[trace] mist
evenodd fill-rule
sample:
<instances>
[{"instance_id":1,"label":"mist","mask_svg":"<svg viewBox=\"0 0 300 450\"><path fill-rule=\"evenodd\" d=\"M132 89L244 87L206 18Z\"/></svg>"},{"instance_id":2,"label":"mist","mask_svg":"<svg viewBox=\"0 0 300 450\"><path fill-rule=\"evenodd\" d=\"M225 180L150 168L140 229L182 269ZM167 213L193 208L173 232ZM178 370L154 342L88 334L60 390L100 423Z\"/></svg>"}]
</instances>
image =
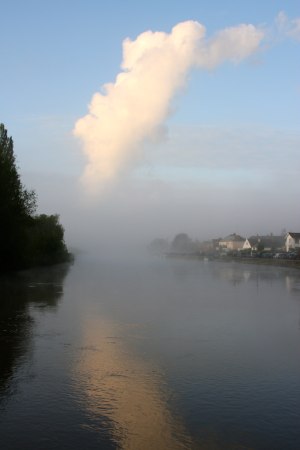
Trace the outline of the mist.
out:
<instances>
[{"instance_id":1,"label":"mist","mask_svg":"<svg viewBox=\"0 0 300 450\"><path fill-rule=\"evenodd\" d=\"M147 164L141 164L126 177L119 177L106 193L97 197L92 197L84 190L77 176L27 173L24 180L37 188L40 211L48 213L59 212L65 228L67 244L72 248L109 256L127 257L138 252L145 252L149 242L158 237L171 241L177 233L186 232L193 239L204 240L222 237L234 232L246 237L256 234L280 234L283 229L296 230L300 221L300 212L294 205L294 193L298 190L300 136L292 133L274 133L269 130L255 131L251 128L239 130L185 128L171 129L168 142L146 146ZM205 157L200 157L197 151L198 147L204 147L208 150ZM282 147L286 149L285 154L281 152ZM296 165L289 165L292 159ZM182 156L183 145L186 152Z\"/></svg>"}]
</instances>

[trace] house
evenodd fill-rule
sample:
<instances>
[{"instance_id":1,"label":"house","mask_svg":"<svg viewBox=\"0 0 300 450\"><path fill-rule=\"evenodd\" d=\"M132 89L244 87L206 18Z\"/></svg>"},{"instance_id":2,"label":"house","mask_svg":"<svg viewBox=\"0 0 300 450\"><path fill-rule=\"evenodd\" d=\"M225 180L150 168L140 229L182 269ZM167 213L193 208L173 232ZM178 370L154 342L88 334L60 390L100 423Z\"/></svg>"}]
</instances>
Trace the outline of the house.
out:
<instances>
[{"instance_id":1,"label":"house","mask_svg":"<svg viewBox=\"0 0 300 450\"><path fill-rule=\"evenodd\" d=\"M235 233L233 233L224 238L219 241L219 246L221 250L240 250L242 249L246 239Z\"/></svg>"},{"instance_id":2,"label":"house","mask_svg":"<svg viewBox=\"0 0 300 450\"><path fill-rule=\"evenodd\" d=\"M246 239L243 245L242 249L245 250L255 250L257 245L259 241L259 237L258 235L256 236L252 236Z\"/></svg>"},{"instance_id":3,"label":"house","mask_svg":"<svg viewBox=\"0 0 300 450\"><path fill-rule=\"evenodd\" d=\"M198 251L205 254L211 254L217 252L219 249L219 241L222 239L220 238L216 239L212 239L208 241L199 242L198 245Z\"/></svg>"},{"instance_id":4,"label":"house","mask_svg":"<svg viewBox=\"0 0 300 450\"><path fill-rule=\"evenodd\" d=\"M287 252L291 250L293 250L300 249L300 233L289 232L286 234L285 241L285 247Z\"/></svg>"},{"instance_id":5,"label":"house","mask_svg":"<svg viewBox=\"0 0 300 450\"><path fill-rule=\"evenodd\" d=\"M243 247L243 251L249 249L252 251L257 251L261 250L270 251L282 251L285 247L285 236L277 236L270 234L271 235L262 236L258 235L252 236L245 240Z\"/></svg>"},{"instance_id":6,"label":"house","mask_svg":"<svg viewBox=\"0 0 300 450\"><path fill-rule=\"evenodd\" d=\"M198 246L198 251L202 253L211 253L213 251L213 247L212 242L210 239L209 241L205 241L199 242L197 248Z\"/></svg>"}]
</instances>

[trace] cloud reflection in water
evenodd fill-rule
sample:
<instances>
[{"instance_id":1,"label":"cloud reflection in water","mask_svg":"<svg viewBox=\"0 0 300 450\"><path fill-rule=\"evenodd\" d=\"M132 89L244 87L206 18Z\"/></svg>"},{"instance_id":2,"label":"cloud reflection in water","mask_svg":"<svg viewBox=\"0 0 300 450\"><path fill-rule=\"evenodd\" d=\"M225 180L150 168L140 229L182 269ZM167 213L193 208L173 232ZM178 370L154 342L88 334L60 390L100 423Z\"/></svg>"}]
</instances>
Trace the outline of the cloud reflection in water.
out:
<instances>
[{"instance_id":1,"label":"cloud reflection in water","mask_svg":"<svg viewBox=\"0 0 300 450\"><path fill-rule=\"evenodd\" d=\"M104 423L118 447L125 450L180 449L192 449L192 444L178 418L173 416L167 405L167 395L164 391L162 375L151 364L133 355L122 337L122 330L114 323L90 317L84 327L83 334L82 356L74 370L74 384L89 415L89 419L97 426L97 419L100 433Z\"/></svg>"}]
</instances>

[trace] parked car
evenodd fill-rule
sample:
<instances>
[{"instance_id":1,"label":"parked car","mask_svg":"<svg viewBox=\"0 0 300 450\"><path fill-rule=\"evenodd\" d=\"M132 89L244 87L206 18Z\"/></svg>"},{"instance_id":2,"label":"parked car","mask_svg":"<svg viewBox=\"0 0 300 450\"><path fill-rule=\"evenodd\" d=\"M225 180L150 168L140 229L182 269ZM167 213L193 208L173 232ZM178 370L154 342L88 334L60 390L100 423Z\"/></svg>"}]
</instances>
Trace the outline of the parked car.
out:
<instances>
[{"instance_id":1,"label":"parked car","mask_svg":"<svg viewBox=\"0 0 300 450\"><path fill-rule=\"evenodd\" d=\"M276 253L274 256L275 259L287 259L288 257L286 252L278 252L280 253Z\"/></svg>"},{"instance_id":2,"label":"parked car","mask_svg":"<svg viewBox=\"0 0 300 450\"><path fill-rule=\"evenodd\" d=\"M273 258L274 254L271 252L262 252L260 255L261 258Z\"/></svg>"},{"instance_id":3,"label":"parked car","mask_svg":"<svg viewBox=\"0 0 300 450\"><path fill-rule=\"evenodd\" d=\"M292 259L295 260L300 259L300 255L297 251L294 251L287 253L288 257L287 255L288 259Z\"/></svg>"}]
</instances>

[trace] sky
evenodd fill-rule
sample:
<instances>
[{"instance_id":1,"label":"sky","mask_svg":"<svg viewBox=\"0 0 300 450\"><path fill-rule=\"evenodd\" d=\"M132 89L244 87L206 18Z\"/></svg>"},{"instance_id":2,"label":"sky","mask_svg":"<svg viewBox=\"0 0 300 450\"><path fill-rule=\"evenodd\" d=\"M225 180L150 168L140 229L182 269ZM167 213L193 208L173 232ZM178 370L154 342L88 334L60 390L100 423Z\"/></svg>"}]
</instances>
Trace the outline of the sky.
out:
<instances>
[{"instance_id":1,"label":"sky","mask_svg":"<svg viewBox=\"0 0 300 450\"><path fill-rule=\"evenodd\" d=\"M39 212L59 213L66 230L66 240L73 247L109 246L108 242L133 244L134 239L144 243L156 237L173 238L176 233L186 232L194 239L210 239L236 232L246 237L255 234L279 233L284 229L300 232L300 212L297 199L300 193L300 79L300 5L298 1L183 1L171 0L146 2L113 0L109 2L90 0L38 1L0 0L1 12L0 43L0 120L14 139L16 156L24 184L38 192Z\"/></svg>"}]
</instances>

